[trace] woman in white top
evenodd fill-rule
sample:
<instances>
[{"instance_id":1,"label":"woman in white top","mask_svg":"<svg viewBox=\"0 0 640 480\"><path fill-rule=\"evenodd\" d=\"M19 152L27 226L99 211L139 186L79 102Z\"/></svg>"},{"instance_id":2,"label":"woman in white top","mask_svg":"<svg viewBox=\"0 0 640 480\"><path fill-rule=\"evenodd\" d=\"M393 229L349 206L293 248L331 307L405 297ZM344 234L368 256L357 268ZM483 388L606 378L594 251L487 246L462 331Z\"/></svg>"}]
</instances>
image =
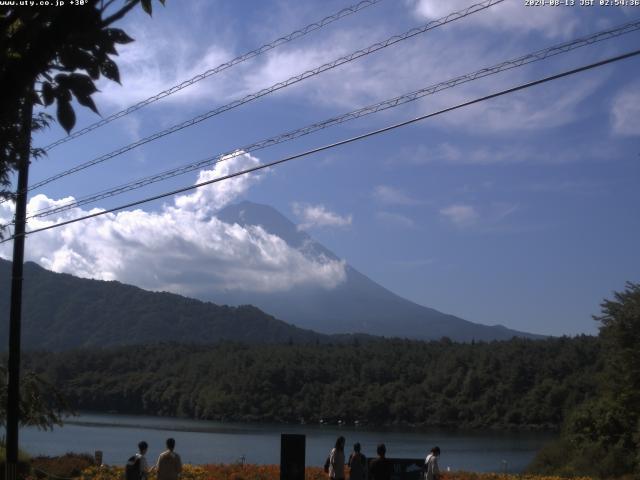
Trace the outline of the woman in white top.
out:
<instances>
[{"instance_id":1,"label":"woman in white top","mask_svg":"<svg viewBox=\"0 0 640 480\"><path fill-rule=\"evenodd\" d=\"M333 480L345 480L345 459L344 452L345 438L341 436L336 440L335 447L330 451L329 462L329 478Z\"/></svg>"},{"instance_id":2,"label":"woman in white top","mask_svg":"<svg viewBox=\"0 0 640 480\"><path fill-rule=\"evenodd\" d=\"M427 456L425 460L424 473L425 471L425 480L439 480L440 474L437 460L440 454L440 448L436 446L437 447L432 448L430 452Z\"/></svg>"}]
</instances>

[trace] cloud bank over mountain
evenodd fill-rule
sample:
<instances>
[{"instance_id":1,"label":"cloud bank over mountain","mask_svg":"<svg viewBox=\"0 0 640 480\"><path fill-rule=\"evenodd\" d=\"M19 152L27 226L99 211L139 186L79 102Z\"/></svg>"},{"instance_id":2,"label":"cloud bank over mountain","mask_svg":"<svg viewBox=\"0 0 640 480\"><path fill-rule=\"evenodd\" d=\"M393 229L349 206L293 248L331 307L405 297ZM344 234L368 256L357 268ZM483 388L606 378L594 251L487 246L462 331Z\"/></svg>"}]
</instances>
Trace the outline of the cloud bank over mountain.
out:
<instances>
[{"instance_id":1,"label":"cloud bank over mountain","mask_svg":"<svg viewBox=\"0 0 640 480\"><path fill-rule=\"evenodd\" d=\"M346 279L345 264L341 260L319 256L310 258L259 226L244 226L224 222L215 217L215 212L239 197L263 177L258 174L250 174L202 187L189 194L180 195L157 211L129 210L109 214L28 236L26 258L56 272L69 273L81 277L106 280L117 280L153 290L163 290L192 295L214 290L226 291L239 289L264 293L287 290L299 286L333 288ZM258 165L260 159L244 153L216 164L213 169L200 171L197 183L226 175L232 172ZM51 217L30 219L28 229L35 229L98 211L75 208ZM53 199L39 193L29 201L28 213L65 204L73 198ZM0 220L5 224L12 219L13 205L5 203L0 206ZM0 246L0 256L11 259L11 242Z\"/></svg>"}]
</instances>

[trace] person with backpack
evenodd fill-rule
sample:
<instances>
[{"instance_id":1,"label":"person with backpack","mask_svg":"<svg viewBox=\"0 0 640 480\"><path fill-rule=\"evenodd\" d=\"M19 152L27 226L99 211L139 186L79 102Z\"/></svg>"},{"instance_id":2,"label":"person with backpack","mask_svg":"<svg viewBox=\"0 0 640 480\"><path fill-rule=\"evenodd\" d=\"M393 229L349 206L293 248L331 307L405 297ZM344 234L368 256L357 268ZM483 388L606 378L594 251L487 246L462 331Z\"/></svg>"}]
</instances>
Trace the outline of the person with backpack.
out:
<instances>
[{"instance_id":1,"label":"person with backpack","mask_svg":"<svg viewBox=\"0 0 640 480\"><path fill-rule=\"evenodd\" d=\"M350 455L348 462L348 466L350 467L350 474L349 476L350 480L365 480L366 476L367 467L367 460L364 454L361 453L361 446L359 442L356 442L353 447L353 451Z\"/></svg>"},{"instance_id":2,"label":"person with backpack","mask_svg":"<svg viewBox=\"0 0 640 480\"><path fill-rule=\"evenodd\" d=\"M424 480L439 480L440 474L438 463L438 458L440 455L440 448L436 446L432 448L430 452L427 456L425 460L424 471Z\"/></svg>"},{"instance_id":3,"label":"person with backpack","mask_svg":"<svg viewBox=\"0 0 640 480\"><path fill-rule=\"evenodd\" d=\"M174 452L175 444L175 440L169 437L166 441L167 450L161 453L154 468L157 470L157 476L158 480L177 480L179 475L182 471L182 465L180 456Z\"/></svg>"},{"instance_id":4,"label":"person with backpack","mask_svg":"<svg viewBox=\"0 0 640 480\"><path fill-rule=\"evenodd\" d=\"M149 470L148 464L145 455L148 449L148 445L146 441L140 441L138 445L139 452L129 458L125 467L125 480L146 480L148 476Z\"/></svg>"}]
</instances>

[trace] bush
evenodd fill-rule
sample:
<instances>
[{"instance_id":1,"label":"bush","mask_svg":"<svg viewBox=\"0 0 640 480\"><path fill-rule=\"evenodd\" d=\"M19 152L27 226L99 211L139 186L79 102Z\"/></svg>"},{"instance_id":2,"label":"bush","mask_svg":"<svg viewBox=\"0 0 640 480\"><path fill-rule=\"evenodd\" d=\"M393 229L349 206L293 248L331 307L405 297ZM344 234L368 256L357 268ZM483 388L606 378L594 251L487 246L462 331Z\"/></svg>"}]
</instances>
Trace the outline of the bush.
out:
<instances>
[{"instance_id":1,"label":"bush","mask_svg":"<svg viewBox=\"0 0 640 480\"><path fill-rule=\"evenodd\" d=\"M62 456L52 457L43 456L35 457L31 460L33 475L37 478L45 478L51 476L68 478L75 477L79 477L84 470L90 467L95 463L92 455L88 454L82 454L68 453Z\"/></svg>"}]
</instances>

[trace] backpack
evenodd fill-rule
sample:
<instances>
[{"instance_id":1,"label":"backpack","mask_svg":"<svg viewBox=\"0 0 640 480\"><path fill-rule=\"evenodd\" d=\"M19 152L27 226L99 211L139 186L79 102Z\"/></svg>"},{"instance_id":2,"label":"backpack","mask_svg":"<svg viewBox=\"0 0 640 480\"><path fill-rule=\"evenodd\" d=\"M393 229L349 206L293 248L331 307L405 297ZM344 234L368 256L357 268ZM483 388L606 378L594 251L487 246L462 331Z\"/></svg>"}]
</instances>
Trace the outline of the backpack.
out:
<instances>
[{"instance_id":1,"label":"backpack","mask_svg":"<svg viewBox=\"0 0 640 480\"><path fill-rule=\"evenodd\" d=\"M125 467L125 480L140 480L141 477L140 458L137 454L128 459L127 463Z\"/></svg>"}]
</instances>

